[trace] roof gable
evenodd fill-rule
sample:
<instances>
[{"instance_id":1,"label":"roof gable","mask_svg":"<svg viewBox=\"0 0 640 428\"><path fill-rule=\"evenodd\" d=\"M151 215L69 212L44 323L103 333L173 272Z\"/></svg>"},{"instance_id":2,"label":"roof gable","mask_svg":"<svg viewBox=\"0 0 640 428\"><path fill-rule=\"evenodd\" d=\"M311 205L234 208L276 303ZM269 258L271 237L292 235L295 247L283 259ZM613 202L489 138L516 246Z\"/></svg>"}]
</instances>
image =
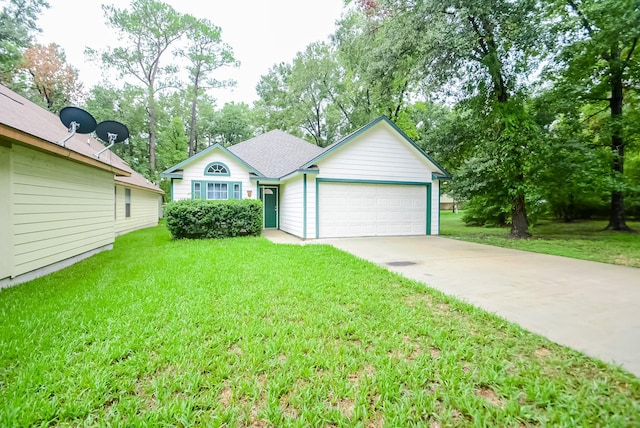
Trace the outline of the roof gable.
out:
<instances>
[{"instance_id":1,"label":"roof gable","mask_svg":"<svg viewBox=\"0 0 640 428\"><path fill-rule=\"evenodd\" d=\"M380 116L367 124L348 135L339 141L327 147L317 156L308 161L300 167L302 169L307 168L319 162L324 158L338 151L343 147L360 136L366 133L372 128L380 123L383 123L390 127L392 131L396 133L416 150L419 155L423 157L429 162L434 165L438 171L434 172L438 179L444 179L451 178L451 175L440 165L426 153L398 127L386 117Z\"/></svg>"},{"instance_id":2,"label":"roof gable","mask_svg":"<svg viewBox=\"0 0 640 428\"><path fill-rule=\"evenodd\" d=\"M230 151L261 172L263 176L271 178L280 178L296 170L309 159L322 153L323 149L302 139L289 134L280 130L274 130L229 147Z\"/></svg>"},{"instance_id":3,"label":"roof gable","mask_svg":"<svg viewBox=\"0 0 640 428\"><path fill-rule=\"evenodd\" d=\"M243 159L238 156L218 143L217 143L179 163L162 172L160 177L167 178L181 178L182 174L178 172L188 165L201 158L205 157L215 151L220 151L241 164L251 172L259 176L265 176L263 174Z\"/></svg>"}]
</instances>

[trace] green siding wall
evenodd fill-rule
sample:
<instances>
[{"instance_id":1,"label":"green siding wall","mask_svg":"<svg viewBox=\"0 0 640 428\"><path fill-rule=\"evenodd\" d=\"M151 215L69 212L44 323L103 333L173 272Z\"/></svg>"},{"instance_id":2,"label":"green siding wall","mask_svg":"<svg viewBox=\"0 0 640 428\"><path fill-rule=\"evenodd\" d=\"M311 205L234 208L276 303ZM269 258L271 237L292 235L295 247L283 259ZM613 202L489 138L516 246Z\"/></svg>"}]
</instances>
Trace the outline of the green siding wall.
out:
<instances>
[{"instance_id":1,"label":"green siding wall","mask_svg":"<svg viewBox=\"0 0 640 428\"><path fill-rule=\"evenodd\" d=\"M0 145L0 279L11 277L13 260L11 210L11 149L7 147Z\"/></svg>"},{"instance_id":2,"label":"green siding wall","mask_svg":"<svg viewBox=\"0 0 640 428\"><path fill-rule=\"evenodd\" d=\"M158 224L160 196L158 193L131 188L131 196L130 217L126 217L125 212L125 186L120 185L116 185L115 220L115 232L117 236L137 229L154 226Z\"/></svg>"},{"instance_id":3,"label":"green siding wall","mask_svg":"<svg viewBox=\"0 0 640 428\"><path fill-rule=\"evenodd\" d=\"M12 276L19 275L113 243L114 239L114 181L111 173L49 155L25 147L13 145L11 160L11 183L13 208L12 217L12 226L14 255Z\"/></svg>"}]
</instances>

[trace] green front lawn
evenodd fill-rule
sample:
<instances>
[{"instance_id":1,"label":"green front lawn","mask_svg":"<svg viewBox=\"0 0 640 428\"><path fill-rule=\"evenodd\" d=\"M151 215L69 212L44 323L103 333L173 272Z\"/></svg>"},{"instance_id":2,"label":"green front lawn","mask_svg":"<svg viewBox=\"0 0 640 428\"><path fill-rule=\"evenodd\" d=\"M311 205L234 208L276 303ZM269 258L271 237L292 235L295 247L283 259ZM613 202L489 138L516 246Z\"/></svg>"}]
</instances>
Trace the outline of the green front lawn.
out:
<instances>
[{"instance_id":1,"label":"green front lawn","mask_svg":"<svg viewBox=\"0 0 640 428\"><path fill-rule=\"evenodd\" d=\"M0 292L0 426L306 426L586 426L640 426L640 379L553 343L494 316L326 245L276 245L262 238L241 238L213 241L172 241L163 226L119 236L114 249L44 278Z\"/></svg>"},{"instance_id":2,"label":"green front lawn","mask_svg":"<svg viewBox=\"0 0 640 428\"><path fill-rule=\"evenodd\" d=\"M640 233L624 233L604 230L608 222L604 220L576 221L572 223L556 222L548 220L544 220L531 228L532 238L526 239L513 239L509 237L510 228L468 227L462 220L462 212L455 214L450 211L441 211L441 236L485 244L522 250L633 267L640 267ZM640 222L634 221L627 221L628 225L636 231L640 231Z\"/></svg>"}]
</instances>

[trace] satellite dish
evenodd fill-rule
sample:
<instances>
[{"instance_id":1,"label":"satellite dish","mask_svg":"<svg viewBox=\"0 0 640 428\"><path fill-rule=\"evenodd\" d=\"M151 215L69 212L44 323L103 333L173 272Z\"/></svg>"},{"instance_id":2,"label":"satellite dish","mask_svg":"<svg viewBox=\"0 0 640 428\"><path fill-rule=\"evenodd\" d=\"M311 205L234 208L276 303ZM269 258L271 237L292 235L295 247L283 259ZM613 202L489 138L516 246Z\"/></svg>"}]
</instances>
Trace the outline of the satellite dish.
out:
<instances>
[{"instance_id":1,"label":"satellite dish","mask_svg":"<svg viewBox=\"0 0 640 428\"><path fill-rule=\"evenodd\" d=\"M86 134L93 132L96 128L96 121L91 114L81 108L68 106L62 109L59 114L61 122L67 127L70 133L71 134L58 143L64 147L66 142L77 133Z\"/></svg>"},{"instance_id":2,"label":"satellite dish","mask_svg":"<svg viewBox=\"0 0 640 428\"><path fill-rule=\"evenodd\" d=\"M112 147L115 144L126 140L129 136L129 132L126 126L122 123L110 120L106 120L98 124L95 129L97 136L102 140L109 143L109 145L94 155L99 158L100 154Z\"/></svg>"},{"instance_id":3,"label":"satellite dish","mask_svg":"<svg viewBox=\"0 0 640 428\"><path fill-rule=\"evenodd\" d=\"M107 120L102 122L95 128L97 136L104 141L113 144L121 142L125 140L129 137L129 132L127 128L124 124L111 120Z\"/></svg>"}]
</instances>

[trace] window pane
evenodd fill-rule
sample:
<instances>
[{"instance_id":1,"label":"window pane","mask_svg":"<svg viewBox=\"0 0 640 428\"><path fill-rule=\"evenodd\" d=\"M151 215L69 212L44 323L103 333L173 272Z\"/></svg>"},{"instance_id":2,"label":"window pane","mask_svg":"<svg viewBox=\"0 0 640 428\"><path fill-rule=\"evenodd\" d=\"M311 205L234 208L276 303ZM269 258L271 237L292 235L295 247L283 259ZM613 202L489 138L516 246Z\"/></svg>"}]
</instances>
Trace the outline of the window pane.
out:
<instances>
[{"instance_id":1,"label":"window pane","mask_svg":"<svg viewBox=\"0 0 640 428\"><path fill-rule=\"evenodd\" d=\"M207 169L206 173L211 174L219 174L224 175L228 174L228 170L222 164L216 163L211 165L207 168Z\"/></svg>"},{"instance_id":2,"label":"window pane","mask_svg":"<svg viewBox=\"0 0 640 428\"><path fill-rule=\"evenodd\" d=\"M127 188L126 190L125 188L125 217L130 217L131 213L130 214L131 204L131 190Z\"/></svg>"},{"instance_id":3,"label":"window pane","mask_svg":"<svg viewBox=\"0 0 640 428\"><path fill-rule=\"evenodd\" d=\"M214 199L228 199L228 188L226 183L214 183L215 187L215 194Z\"/></svg>"},{"instance_id":4,"label":"window pane","mask_svg":"<svg viewBox=\"0 0 640 428\"><path fill-rule=\"evenodd\" d=\"M240 184L234 184L233 197L235 199L241 199L241 188Z\"/></svg>"},{"instance_id":5,"label":"window pane","mask_svg":"<svg viewBox=\"0 0 640 428\"><path fill-rule=\"evenodd\" d=\"M201 197L201 183L197 182L194 183L193 198L196 199L200 199Z\"/></svg>"},{"instance_id":6,"label":"window pane","mask_svg":"<svg viewBox=\"0 0 640 428\"><path fill-rule=\"evenodd\" d=\"M207 183L207 199L216 199L218 198L215 198L214 189L214 183Z\"/></svg>"}]
</instances>

